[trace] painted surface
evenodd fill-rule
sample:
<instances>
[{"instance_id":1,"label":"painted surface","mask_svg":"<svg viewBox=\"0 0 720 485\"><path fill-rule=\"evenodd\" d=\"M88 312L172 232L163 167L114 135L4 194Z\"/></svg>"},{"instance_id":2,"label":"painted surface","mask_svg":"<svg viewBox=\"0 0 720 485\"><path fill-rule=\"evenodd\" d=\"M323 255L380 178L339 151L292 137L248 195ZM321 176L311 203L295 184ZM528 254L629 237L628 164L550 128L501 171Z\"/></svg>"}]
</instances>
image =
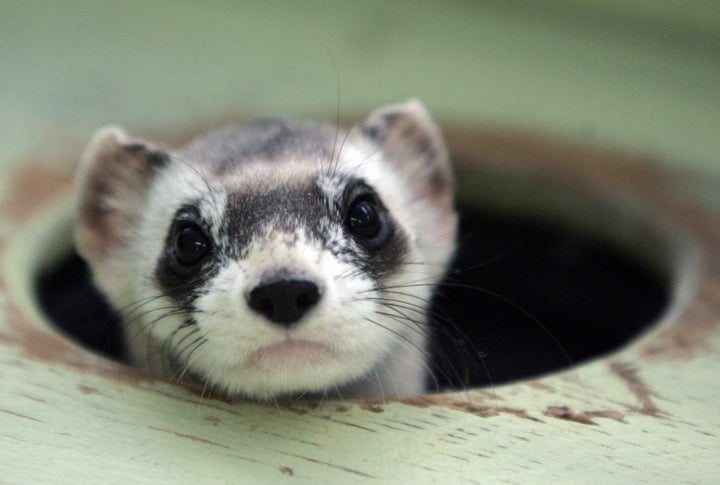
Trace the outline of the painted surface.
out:
<instances>
[{"instance_id":1,"label":"painted surface","mask_svg":"<svg viewBox=\"0 0 720 485\"><path fill-rule=\"evenodd\" d=\"M31 276L51 245L63 245L62 228L68 225L68 175L27 166L17 172L2 206L9 208L3 220L3 319L0 336L4 390L0 403L3 476L25 480L46 478L48 468L67 476L118 481L130 476L156 480L266 481L284 479L420 481L506 481L607 479L712 482L720 472L717 454L720 437L718 370L720 283L720 254L710 251L720 245L720 214L697 206L691 198L675 198L677 179L655 168L646 174L635 166L642 176L611 179L647 200L656 202L681 233L695 240L705 258L699 273L693 276L692 295L656 329L621 352L559 374L514 385L381 403L355 402L284 402L276 405L208 399L202 392L161 382L77 348L47 328L31 304ZM547 156L559 165L570 183L593 185L573 171L574 148L536 149L536 161L523 167L537 172L556 173L559 166L543 160ZM476 133L449 137L466 170L488 156L471 144L480 138L495 139L497 134ZM523 168L519 154L529 142L517 134L505 148L509 167ZM604 167L617 172L629 162L601 153ZM27 198L25 193L41 182L45 197Z\"/></svg>"},{"instance_id":2,"label":"painted surface","mask_svg":"<svg viewBox=\"0 0 720 485\"><path fill-rule=\"evenodd\" d=\"M514 12L490 3L471 11L409 6L339 8L316 2L302 13L280 3L148 7L146 3L0 4L0 100L6 120L0 128L0 384L0 481L13 483L41 481L242 482L255 483L300 480L331 482L591 482L604 481L716 483L720 476L720 274L720 136L718 36L684 16L680 23L693 34L667 33L676 42L670 49L648 25L631 35L613 23L614 39L599 29L571 29L572 20L536 19L516 1ZM332 52L341 82L342 115L357 113L388 100L420 95L444 119L521 125L562 135L584 136L586 126L599 141L657 152L661 161L569 142L563 138L528 136L504 130L448 131L448 137L463 171L476 164L515 176L555 180L641 215L653 207L651 230L667 223L679 236L674 269L678 282L675 308L660 326L619 352L563 373L507 386L385 403L303 402L269 405L208 399L200 392L157 381L84 351L49 329L32 302L31 274L68 247L70 174L80 148L97 125L116 120L137 132L172 133L244 111L267 113L333 112L337 106L335 70L324 46ZM549 13L561 11L563 2L550 2ZM712 5L700 25L712 24Z\"/></svg>"}]
</instances>

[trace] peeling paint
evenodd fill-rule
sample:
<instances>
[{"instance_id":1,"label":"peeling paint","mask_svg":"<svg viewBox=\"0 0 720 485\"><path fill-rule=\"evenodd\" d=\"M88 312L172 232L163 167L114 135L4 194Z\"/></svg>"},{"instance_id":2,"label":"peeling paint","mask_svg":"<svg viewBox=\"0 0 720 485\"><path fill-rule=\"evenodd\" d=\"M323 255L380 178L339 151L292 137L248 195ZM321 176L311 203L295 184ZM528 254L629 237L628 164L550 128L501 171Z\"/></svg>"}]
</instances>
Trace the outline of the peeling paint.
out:
<instances>
[{"instance_id":1,"label":"peeling paint","mask_svg":"<svg viewBox=\"0 0 720 485\"><path fill-rule=\"evenodd\" d=\"M592 418L606 418L625 423L624 422L624 414L620 412L611 410L605 411L593 411L575 412L566 406L552 406L547 408L544 412L544 415L564 420L571 421L587 425L598 425Z\"/></svg>"},{"instance_id":2,"label":"peeling paint","mask_svg":"<svg viewBox=\"0 0 720 485\"><path fill-rule=\"evenodd\" d=\"M652 398L653 393L649 388L642 380L639 376L639 370L631 364L625 363L618 361L614 361L609 364L611 372L622 380L641 403L641 407L633 406L629 406L629 408L646 415L656 417L660 417L663 413L655 404Z\"/></svg>"},{"instance_id":3,"label":"peeling paint","mask_svg":"<svg viewBox=\"0 0 720 485\"><path fill-rule=\"evenodd\" d=\"M437 404L428 396L418 396L416 397L406 398L399 401L400 402L407 405L422 408L427 408Z\"/></svg>"},{"instance_id":4,"label":"peeling paint","mask_svg":"<svg viewBox=\"0 0 720 485\"><path fill-rule=\"evenodd\" d=\"M399 400L398 402L411 406L422 408L426 408L432 406L440 406L468 413L476 416L485 418L498 416L502 414L506 414L533 421L544 422L540 419L529 415L526 410L513 408L508 406L488 405L484 405L472 402L468 400L462 400L455 395L449 394L446 395L440 394L422 396Z\"/></svg>"},{"instance_id":5,"label":"peeling paint","mask_svg":"<svg viewBox=\"0 0 720 485\"><path fill-rule=\"evenodd\" d=\"M308 409L302 408L288 402L282 402L277 405L280 409L281 409L292 412L299 415L304 415L308 413L309 411Z\"/></svg>"},{"instance_id":6,"label":"peeling paint","mask_svg":"<svg viewBox=\"0 0 720 485\"><path fill-rule=\"evenodd\" d=\"M383 413L385 409L383 407L380 403L362 400L357 402L361 409L375 413Z\"/></svg>"},{"instance_id":7,"label":"peeling paint","mask_svg":"<svg viewBox=\"0 0 720 485\"><path fill-rule=\"evenodd\" d=\"M543 391L551 393L555 393L556 392L554 388L546 384L536 380L532 380L526 382L527 385L537 390Z\"/></svg>"},{"instance_id":8,"label":"peeling paint","mask_svg":"<svg viewBox=\"0 0 720 485\"><path fill-rule=\"evenodd\" d=\"M97 394L101 394L100 391L90 386L82 385L78 385L78 388L83 394L88 395Z\"/></svg>"}]
</instances>

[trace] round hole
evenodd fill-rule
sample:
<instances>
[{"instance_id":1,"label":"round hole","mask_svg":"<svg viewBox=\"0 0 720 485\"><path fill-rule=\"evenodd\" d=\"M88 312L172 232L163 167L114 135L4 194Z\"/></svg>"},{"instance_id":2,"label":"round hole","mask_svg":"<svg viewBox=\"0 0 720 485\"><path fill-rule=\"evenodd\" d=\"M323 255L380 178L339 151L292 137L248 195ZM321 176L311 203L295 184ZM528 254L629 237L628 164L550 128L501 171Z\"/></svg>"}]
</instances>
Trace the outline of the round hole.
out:
<instances>
[{"instance_id":1,"label":"round hole","mask_svg":"<svg viewBox=\"0 0 720 485\"><path fill-rule=\"evenodd\" d=\"M566 367L617 349L656 321L668 303L669 289L663 269L641 258L610 237L579 226L556 210L555 217L543 218L526 209L498 210L502 203L491 204L479 203L463 192L461 187L459 248L453 267L435 299L432 322L434 336L431 348L433 376L428 381L429 390L445 390L496 384L534 376ZM124 357L120 321L90 281L88 268L74 251L37 276L36 290L41 307L51 322L72 338L97 352L118 360ZM590 226L598 224L603 217L617 220L612 211L603 215L594 208L583 219ZM522 207L537 209L540 205L521 200ZM509 184L517 189L518 180L510 180ZM478 187L473 183L471 192L476 196Z\"/></svg>"},{"instance_id":2,"label":"round hole","mask_svg":"<svg viewBox=\"0 0 720 485\"><path fill-rule=\"evenodd\" d=\"M669 301L669 292L663 276L657 271L608 242L591 237L574 228L516 215L500 215L476 209L461 210L460 243L453 269L435 300L435 334L433 350L433 362L441 389L471 387L502 383L538 375L570 366L615 350L639 334L659 318Z\"/></svg>"},{"instance_id":3,"label":"round hole","mask_svg":"<svg viewBox=\"0 0 720 485\"><path fill-rule=\"evenodd\" d=\"M503 383L556 371L617 350L662 320L669 308L675 309L687 280L683 252L690 246L685 236L672 227L656 198L666 176L656 167L630 163L616 154L514 134L507 135L468 130L449 130L446 134L455 161L460 224L457 255L450 271L435 297L431 314L432 342L428 390L441 391ZM119 361L125 358L119 319L90 281L87 266L70 247L65 256L35 275L36 296L45 315L56 327L90 349ZM68 221L61 229L66 236L72 231Z\"/></svg>"}]
</instances>

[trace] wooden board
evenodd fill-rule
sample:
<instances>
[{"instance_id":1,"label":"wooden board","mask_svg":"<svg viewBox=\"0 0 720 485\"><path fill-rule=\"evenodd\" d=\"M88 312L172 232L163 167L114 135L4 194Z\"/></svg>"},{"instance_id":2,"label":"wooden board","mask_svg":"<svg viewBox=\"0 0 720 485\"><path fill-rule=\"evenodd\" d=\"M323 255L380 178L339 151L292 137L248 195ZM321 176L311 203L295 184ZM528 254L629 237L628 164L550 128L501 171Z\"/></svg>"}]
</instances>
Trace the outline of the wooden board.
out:
<instances>
[{"instance_id":1,"label":"wooden board","mask_svg":"<svg viewBox=\"0 0 720 485\"><path fill-rule=\"evenodd\" d=\"M720 476L720 296L720 189L719 2L696 1L484 2L358 2L341 6L330 0L307 1L300 10L293 2L74 2L1 2L0 10L0 244L0 482L210 482L253 483L286 481L428 483L548 482L717 483ZM177 132L173 128L248 114L358 113L412 96L419 96L439 119L529 128L657 154L652 158L516 132L458 128L447 132L462 174L460 189L466 199L505 211L530 211L594 231L663 269L672 283L673 308L650 331L616 352L562 373L506 386L383 404L340 402L276 406L202 399L196 392L153 380L78 348L51 329L36 309L32 276L69 249L71 169L93 130L106 123L122 123L134 134ZM476 168L497 174L498 185L472 176Z\"/></svg>"},{"instance_id":2,"label":"wooden board","mask_svg":"<svg viewBox=\"0 0 720 485\"><path fill-rule=\"evenodd\" d=\"M545 481L576 482L608 480L710 483L720 477L720 353L720 207L706 197L720 192L720 183L665 169L635 156L572 143L504 131L448 129L448 139L462 175L462 197L477 204L493 203L504 210L534 210L569 220L593 221L599 234L613 237L642 254L639 242L653 240L660 245L646 250L663 261L673 283L673 306L650 331L621 350L567 371L510 385L382 403L354 402L300 402L275 405L205 399L195 391L162 382L83 350L51 329L38 311L33 296L33 275L69 249L70 169L18 160L1 195L2 309L0 316L0 477L10 482L55 481L175 481L262 482L304 479L346 483L359 481L472 483ZM597 204L571 209L544 196L536 205L502 191L473 191L473 175L479 168L521 183L553 184L586 194ZM612 226L602 222L613 218L623 224ZM588 209L596 208L603 216L589 216Z\"/></svg>"}]
</instances>

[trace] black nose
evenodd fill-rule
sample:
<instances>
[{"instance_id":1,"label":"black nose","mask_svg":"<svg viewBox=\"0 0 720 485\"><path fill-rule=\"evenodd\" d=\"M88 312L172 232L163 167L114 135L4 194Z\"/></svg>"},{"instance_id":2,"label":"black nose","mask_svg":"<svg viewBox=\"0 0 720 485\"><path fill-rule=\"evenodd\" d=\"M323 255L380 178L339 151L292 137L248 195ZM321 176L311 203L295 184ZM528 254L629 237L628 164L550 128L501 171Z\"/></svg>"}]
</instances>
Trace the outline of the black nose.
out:
<instances>
[{"instance_id":1,"label":"black nose","mask_svg":"<svg viewBox=\"0 0 720 485\"><path fill-rule=\"evenodd\" d=\"M283 279L260 284L249 293L247 298L249 306L273 322L289 326L301 319L303 315L319 301L320 295L318 286L311 281L295 279Z\"/></svg>"}]
</instances>

